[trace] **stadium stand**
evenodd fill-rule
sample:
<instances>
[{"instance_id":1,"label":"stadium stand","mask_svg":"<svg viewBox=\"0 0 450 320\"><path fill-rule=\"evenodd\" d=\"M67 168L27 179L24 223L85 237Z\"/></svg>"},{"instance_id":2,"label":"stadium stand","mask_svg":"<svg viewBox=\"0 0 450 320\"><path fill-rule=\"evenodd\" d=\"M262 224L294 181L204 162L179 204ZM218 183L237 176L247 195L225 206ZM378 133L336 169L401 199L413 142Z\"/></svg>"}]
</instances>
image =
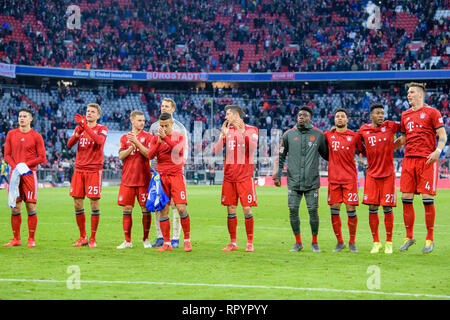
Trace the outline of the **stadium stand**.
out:
<instances>
[{"instance_id":1,"label":"stadium stand","mask_svg":"<svg viewBox=\"0 0 450 320\"><path fill-rule=\"evenodd\" d=\"M365 10L368 1L325 0L321 1L213 0L188 1L182 0L160 0L152 1L126 0L75 0L70 3L81 7L82 29L66 29L67 8L63 1L43 2L39 1L2 0L0 20L0 61L11 64L67 68L183 72L248 72L394 70L449 69L449 0L421 1L388 0L379 3L384 22L377 31L363 27L369 16Z\"/></svg>"}]
</instances>

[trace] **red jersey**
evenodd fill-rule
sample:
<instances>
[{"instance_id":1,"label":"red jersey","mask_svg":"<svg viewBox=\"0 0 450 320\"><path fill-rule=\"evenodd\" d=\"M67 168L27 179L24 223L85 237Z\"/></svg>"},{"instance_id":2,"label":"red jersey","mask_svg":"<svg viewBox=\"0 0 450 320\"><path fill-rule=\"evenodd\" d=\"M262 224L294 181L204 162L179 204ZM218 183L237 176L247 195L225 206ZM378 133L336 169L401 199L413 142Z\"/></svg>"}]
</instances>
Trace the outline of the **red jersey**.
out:
<instances>
[{"instance_id":1,"label":"red jersey","mask_svg":"<svg viewBox=\"0 0 450 320\"><path fill-rule=\"evenodd\" d=\"M43 139L41 135L33 129L32 129L26 133L21 132L19 128L8 131L4 149L4 156L7 163L11 166L12 171L18 163L25 163L31 171L36 171L37 165L46 162L46 152Z\"/></svg>"},{"instance_id":2,"label":"red jersey","mask_svg":"<svg viewBox=\"0 0 450 320\"><path fill-rule=\"evenodd\" d=\"M442 114L436 109L426 105L415 111L411 108L403 112L401 116L401 132L406 135L405 153L405 157L426 157L436 149L436 130L444 126Z\"/></svg>"},{"instance_id":3,"label":"red jersey","mask_svg":"<svg viewBox=\"0 0 450 320\"><path fill-rule=\"evenodd\" d=\"M157 172L162 174L173 175L183 175L183 167L185 163L184 153L185 151L185 139L183 134L178 132L173 131L170 136L166 136L162 142L159 142L159 136L153 136L151 140L148 157L150 161L156 156L158 160L157 163Z\"/></svg>"},{"instance_id":4,"label":"red jersey","mask_svg":"<svg viewBox=\"0 0 450 320\"><path fill-rule=\"evenodd\" d=\"M257 127L245 125L245 130L243 134L237 129L232 126L230 126L226 137L218 141L212 150L216 154L221 153L225 146L224 173L224 181L231 182L241 182L253 178L254 174L254 156L258 142L258 131Z\"/></svg>"},{"instance_id":5,"label":"red jersey","mask_svg":"<svg viewBox=\"0 0 450 320\"><path fill-rule=\"evenodd\" d=\"M141 154L138 148L134 148L131 152L128 157L123 160L122 174L121 179L121 184L131 187L144 186L148 186L150 181L150 167L148 158ZM136 136L138 140L144 147L149 148L152 136L151 134L144 131L142 131ZM125 134L121 137L120 142L121 146L118 152L126 150L131 146L131 142L127 138L127 134Z\"/></svg>"},{"instance_id":6,"label":"red jersey","mask_svg":"<svg viewBox=\"0 0 450 320\"><path fill-rule=\"evenodd\" d=\"M393 160L395 134L400 131L400 122L390 121L384 121L380 127L375 128L372 123L363 125L358 132L365 145L365 149L368 165L367 174L375 178L382 178L390 176L395 170Z\"/></svg>"},{"instance_id":7,"label":"red jersey","mask_svg":"<svg viewBox=\"0 0 450 320\"><path fill-rule=\"evenodd\" d=\"M340 184L349 184L355 182L357 179L357 171L354 158L356 150L362 151L363 149L361 138L359 134L350 130L346 130L345 132L336 132L328 131L324 133L326 139L328 144L329 155L328 172L328 179L329 183Z\"/></svg>"},{"instance_id":8,"label":"red jersey","mask_svg":"<svg viewBox=\"0 0 450 320\"><path fill-rule=\"evenodd\" d=\"M74 144L78 142L75 164L76 169L84 171L95 171L102 170L103 166L103 150L108 131L107 127L99 124L97 124L92 128L87 127L77 139L75 135L68 141L68 147L71 148Z\"/></svg>"}]
</instances>

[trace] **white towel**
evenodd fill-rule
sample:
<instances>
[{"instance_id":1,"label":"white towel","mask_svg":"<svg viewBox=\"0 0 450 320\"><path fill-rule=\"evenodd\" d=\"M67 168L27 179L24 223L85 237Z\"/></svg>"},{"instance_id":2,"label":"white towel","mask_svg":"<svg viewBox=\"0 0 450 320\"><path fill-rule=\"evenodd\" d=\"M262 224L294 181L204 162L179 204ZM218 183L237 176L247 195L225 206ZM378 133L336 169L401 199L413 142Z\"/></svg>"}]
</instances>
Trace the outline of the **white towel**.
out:
<instances>
[{"instance_id":1,"label":"white towel","mask_svg":"<svg viewBox=\"0 0 450 320\"><path fill-rule=\"evenodd\" d=\"M28 175L28 174L32 174L32 172L29 168L25 163L20 163L18 164L17 164L16 168L17 168L21 176Z\"/></svg>"},{"instance_id":2,"label":"white towel","mask_svg":"<svg viewBox=\"0 0 450 320\"><path fill-rule=\"evenodd\" d=\"M32 174L32 172L29 168L25 163L19 163L16 167L11 174L11 178L9 187L8 200L8 205L12 208L16 208L16 201L18 197L19 199L19 191L20 177L25 175Z\"/></svg>"},{"instance_id":3,"label":"white towel","mask_svg":"<svg viewBox=\"0 0 450 320\"><path fill-rule=\"evenodd\" d=\"M20 178L21 176L17 168L18 167L16 167L11 174L8 197L8 205L12 208L16 208L16 201L19 196L19 190Z\"/></svg>"}]
</instances>

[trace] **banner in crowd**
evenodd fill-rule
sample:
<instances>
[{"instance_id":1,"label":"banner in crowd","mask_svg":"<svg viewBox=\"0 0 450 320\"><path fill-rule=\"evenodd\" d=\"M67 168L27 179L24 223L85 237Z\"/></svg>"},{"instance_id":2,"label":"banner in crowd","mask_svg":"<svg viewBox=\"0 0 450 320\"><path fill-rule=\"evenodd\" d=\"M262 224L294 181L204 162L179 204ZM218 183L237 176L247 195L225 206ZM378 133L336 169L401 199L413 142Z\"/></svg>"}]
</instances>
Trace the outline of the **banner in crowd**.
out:
<instances>
[{"instance_id":1,"label":"banner in crowd","mask_svg":"<svg viewBox=\"0 0 450 320\"><path fill-rule=\"evenodd\" d=\"M147 81L177 81L184 82L188 81L199 82L260 82L283 81L356 81L366 80L368 81L379 80L406 80L411 81L416 80L439 79L450 79L450 70L412 70L390 71L366 71L344 72L294 72L260 73L202 73L180 72L152 72L95 70L55 68L0 64L0 75L14 77L17 75L38 76L65 78L105 79L114 80Z\"/></svg>"},{"instance_id":2,"label":"banner in crowd","mask_svg":"<svg viewBox=\"0 0 450 320\"><path fill-rule=\"evenodd\" d=\"M146 76L147 80L155 80L162 81L160 80L173 81L202 81L204 82L208 80L208 75L207 73L173 72L147 72Z\"/></svg>"},{"instance_id":3,"label":"banner in crowd","mask_svg":"<svg viewBox=\"0 0 450 320\"><path fill-rule=\"evenodd\" d=\"M15 78L16 76L16 65L15 65L0 63L0 76L8 77L11 78Z\"/></svg>"}]
</instances>

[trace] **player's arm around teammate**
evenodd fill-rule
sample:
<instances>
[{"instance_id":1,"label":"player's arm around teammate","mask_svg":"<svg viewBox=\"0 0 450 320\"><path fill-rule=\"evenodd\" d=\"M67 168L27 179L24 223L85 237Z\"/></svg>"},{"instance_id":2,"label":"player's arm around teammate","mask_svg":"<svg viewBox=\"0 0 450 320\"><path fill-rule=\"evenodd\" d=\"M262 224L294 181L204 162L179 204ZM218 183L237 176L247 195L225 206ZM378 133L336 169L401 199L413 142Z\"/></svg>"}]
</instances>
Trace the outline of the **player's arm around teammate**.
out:
<instances>
[{"instance_id":1,"label":"player's arm around teammate","mask_svg":"<svg viewBox=\"0 0 450 320\"><path fill-rule=\"evenodd\" d=\"M425 88L426 84L415 82L407 84L408 90L407 97L411 108L403 112L401 118L401 130L405 138L405 155L402 165L402 171L400 183L400 190L402 193L403 215L406 232L406 237L403 244L398 250L405 251L416 242L413 231L415 216L413 202L415 194L421 194L425 213L425 221L427 232L425 245L421 252L425 253L429 253L433 251L434 245L433 232L434 234L435 211L434 198L436 194L436 188L439 174L438 161L440 155L447 141L447 137L442 116L438 110L425 104L424 100L426 92ZM436 137L438 137L438 143L436 147Z\"/></svg>"}]
</instances>

